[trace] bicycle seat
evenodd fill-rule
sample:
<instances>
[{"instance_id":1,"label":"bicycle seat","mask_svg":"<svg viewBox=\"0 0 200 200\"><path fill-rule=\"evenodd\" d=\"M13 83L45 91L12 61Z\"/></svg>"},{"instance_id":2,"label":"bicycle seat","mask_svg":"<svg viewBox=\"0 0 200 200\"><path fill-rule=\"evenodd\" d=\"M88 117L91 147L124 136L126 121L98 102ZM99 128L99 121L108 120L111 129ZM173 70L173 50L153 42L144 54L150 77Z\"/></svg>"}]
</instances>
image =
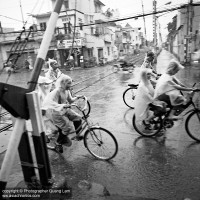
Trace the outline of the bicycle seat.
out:
<instances>
[{"instance_id":1,"label":"bicycle seat","mask_svg":"<svg viewBox=\"0 0 200 200\"><path fill-rule=\"evenodd\" d=\"M132 87L137 88L139 84L128 84L128 86Z\"/></svg>"},{"instance_id":2,"label":"bicycle seat","mask_svg":"<svg viewBox=\"0 0 200 200\"><path fill-rule=\"evenodd\" d=\"M149 106L149 110L153 111L155 115L161 115L165 113L169 110L166 106L162 105L163 104L150 103Z\"/></svg>"}]
</instances>

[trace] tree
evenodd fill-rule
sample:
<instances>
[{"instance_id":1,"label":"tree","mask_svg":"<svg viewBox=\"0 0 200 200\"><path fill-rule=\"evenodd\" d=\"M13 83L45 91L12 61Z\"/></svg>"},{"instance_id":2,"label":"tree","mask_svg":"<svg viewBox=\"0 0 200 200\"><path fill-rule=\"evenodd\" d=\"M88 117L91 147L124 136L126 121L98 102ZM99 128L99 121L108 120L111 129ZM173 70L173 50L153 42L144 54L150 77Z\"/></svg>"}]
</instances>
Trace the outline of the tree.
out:
<instances>
[{"instance_id":1,"label":"tree","mask_svg":"<svg viewBox=\"0 0 200 200\"><path fill-rule=\"evenodd\" d=\"M173 36L176 32L177 20L177 16L178 15L174 16L172 22L170 22L167 24L167 28L169 33L167 37L168 42L169 41L172 35Z\"/></svg>"},{"instance_id":2,"label":"tree","mask_svg":"<svg viewBox=\"0 0 200 200\"><path fill-rule=\"evenodd\" d=\"M106 16L108 17L112 17L113 15L112 10L111 12L110 8L108 8L105 13Z\"/></svg>"}]
</instances>

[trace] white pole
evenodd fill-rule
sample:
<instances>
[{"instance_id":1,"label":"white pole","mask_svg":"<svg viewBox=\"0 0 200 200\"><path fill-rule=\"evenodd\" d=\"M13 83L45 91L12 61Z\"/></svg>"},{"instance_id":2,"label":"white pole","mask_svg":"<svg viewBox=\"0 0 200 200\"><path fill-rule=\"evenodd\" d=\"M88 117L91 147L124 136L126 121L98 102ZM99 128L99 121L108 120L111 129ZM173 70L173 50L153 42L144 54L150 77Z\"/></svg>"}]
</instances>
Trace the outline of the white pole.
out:
<instances>
[{"instance_id":1,"label":"white pole","mask_svg":"<svg viewBox=\"0 0 200 200\"><path fill-rule=\"evenodd\" d=\"M20 6L21 14L22 18L23 26L25 25L24 20L23 13L22 9L21 0L20 1Z\"/></svg>"},{"instance_id":2,"label":"white pole","mask_svg":"<svg viewBox=\"0 0 200 200\"><path fill-rule=\"evenodd\" d=\"M1 167L0 174L0 182L4 182L6 184L8 180L10 172L14 162L16 156L16 152L18 152L18 147L23 133L25 129L25 120L23 119L17 118L15 123L14 128L11 134L11 137L10 137L6 153Z\"/></svg>"}]
</instances>

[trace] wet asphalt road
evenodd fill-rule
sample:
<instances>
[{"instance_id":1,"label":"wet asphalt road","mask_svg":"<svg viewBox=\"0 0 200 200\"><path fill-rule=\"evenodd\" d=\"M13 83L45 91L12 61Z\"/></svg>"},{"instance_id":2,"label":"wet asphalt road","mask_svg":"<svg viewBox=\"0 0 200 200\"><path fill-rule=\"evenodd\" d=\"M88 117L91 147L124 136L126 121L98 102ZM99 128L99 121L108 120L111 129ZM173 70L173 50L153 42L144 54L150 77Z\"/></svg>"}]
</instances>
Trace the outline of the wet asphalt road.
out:
<instances>
[{"instance_id":1,"label":"wet asphalt road","mask_svg":"<svg viewBox=\"0 0 200 200\"><path fill-rule=\"evenodd\" d=\"M122 95L128 84L136 81L137 77L132 74L126 72L112 73L111 66L99 67L83 70L75 70L66 73L75 80L75 84L88 78L89 80L75 86L74 91L81 91L77 94L83 94L87 96L91 104L91 111L90 118L96 125L96 123L112 132L117 139L119 146L119 151L116 157L110 162L105 162L94 159L85 148L82 142L74 141L72 147L65 148L65 152L61 155L49 150L49 154L52 168L52 173L57 176L59 175L67 178L68 184L72 188L73 192L72 199L96 199L91 194L79 188L78 185L80 181L85 180L105 186L111 195L109 198L102 197L97 195L98 199L115 199L148 199L171 200L180 200L188 198L192 200L200 200L200 144L194 142L187 134L184 127L184 120L183 122L168 130L164 136L157 138L146 138L140 137L133 128L131 122L134 110L129 109L123 102ZM189 86L194 82L200 81L200 67L187 67L177 76ZM8 186L12 187L17 183L23 179L17 157L16 163L13 167L13 171ZM169 60L172 56L167 52L163 50L158 58L158 72L162 73ZM26 81L28 76L24 74ZM21 84L22 77L18 83ZM3 154L1 156L1 163Z\"/></svg>"}]
</instances>

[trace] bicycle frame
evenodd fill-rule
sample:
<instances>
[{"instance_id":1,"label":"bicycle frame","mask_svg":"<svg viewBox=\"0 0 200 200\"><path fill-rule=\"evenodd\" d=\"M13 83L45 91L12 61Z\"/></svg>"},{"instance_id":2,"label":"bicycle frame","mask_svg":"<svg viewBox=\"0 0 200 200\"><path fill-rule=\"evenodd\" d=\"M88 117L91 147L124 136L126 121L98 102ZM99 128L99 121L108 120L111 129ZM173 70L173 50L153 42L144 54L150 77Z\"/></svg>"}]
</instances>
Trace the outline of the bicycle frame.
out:
<instances>
[{"instance_id":1,"label":"bicycle frame","mask_svg":"<svg viewBox=\"0 0 200 200\"><path fill-rule=\"evenodd\" d=\"M183 108L180 113L178 113L177 117L179 115L184 111L190 106L191 106L192 104L193 108L187 111L183 116L185 116L190 113L195 111L199 110L195 105L195 103L193 101L193 96L195 95L192 95L189 100L187 104L180 107L181 108ZM167 113L166 111L165 118L167 118L169 114L174 108L175 107L171 108Z\"/></svg>"},{"instance_id":2,"label":"bicycle frame","mask_svg":"<svg viewBox=\"0 0 200 200\"><path fill-rule=\"evenodd\" d=\"M72 106L76 107L78 109L83 113L83 118L82 116L83 121L78 128L73 131L68 134L70 134L77 133L75 132L80 131L78 135L79 135L85 130L86 126L89 131L91 127L100 127L98 126L94 126L90 124L87 118L89 117L89 114L87 117L84 110L85 110L86 106L86 104L83 110L80 109L76 104L72 104ZM85 99L85 102L87 102L87 99Z\"/></svg>"}]
</instances>

